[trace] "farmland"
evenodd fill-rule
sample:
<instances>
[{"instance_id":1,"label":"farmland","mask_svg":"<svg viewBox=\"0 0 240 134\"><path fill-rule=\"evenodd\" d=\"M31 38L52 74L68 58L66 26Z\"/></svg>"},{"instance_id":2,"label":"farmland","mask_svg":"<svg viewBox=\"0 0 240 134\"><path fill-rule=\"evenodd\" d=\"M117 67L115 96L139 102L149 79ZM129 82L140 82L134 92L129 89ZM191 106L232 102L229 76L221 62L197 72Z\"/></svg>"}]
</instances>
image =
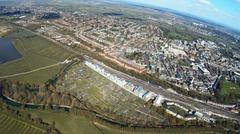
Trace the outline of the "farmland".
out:
<instances>
[{"instance_id":1,"label":"farmland","mask_svg":"<svg viewBox=\"0 0 240 134\"><path fill-rule=\"evenodd\" d=\"M3 113L0 111L0 132L6 134L12 134L18 132L16 133L33 134L42 134L46 131L42 129L25 122L22 121L14 118L15 117L8 116L7 114Z\"/></svg>"},{"instance_id":2,"label":"farmland","mask_svg":"<svg viewBox=\"0 0 240 134\"><path fill-rule=\"evenodd\" d=\"M3 64L0 65L0 77L2 76L6 76L19 73L26 72L43 67L44 67L58 63L63 61L69 57L71 56L71 54L62 48L47 40L35 34L21 28L15 28L12 32L8 34L8 37L12 39L13 44L18 51L20 52L23 57L20 59L16 61L10 62ZM9 79L18 81L19 79L23 82L35 83L39 83L44 82L51 78L59 72L64 65L58 65L50 68L35 72L23 76L19 76L9 77Z\"/></svg>"}]
</instances>

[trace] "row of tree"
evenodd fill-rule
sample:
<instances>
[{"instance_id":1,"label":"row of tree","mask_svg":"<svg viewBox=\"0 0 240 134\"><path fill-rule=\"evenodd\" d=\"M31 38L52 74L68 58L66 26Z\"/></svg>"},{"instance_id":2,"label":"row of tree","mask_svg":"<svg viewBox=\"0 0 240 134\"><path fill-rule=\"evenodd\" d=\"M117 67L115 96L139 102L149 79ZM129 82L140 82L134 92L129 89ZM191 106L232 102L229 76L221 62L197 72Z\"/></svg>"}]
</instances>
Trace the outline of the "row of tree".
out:
<instances>
[{"instance_id":1,"label":"row of tree","mask_svg":"<svg viewBox=\"0 0 240 134\"><path fill-rule=\"evenodd\" d=\"M55 87L51 85L50 86L33 84L26 83L14 82L7 80L2 80L0 82L2 86L1 91L2 89L2 94L11 98L18 102L25 103L41 104L48 105L59 105L74 106L78 106L79 104L78 100L75 98L74 98L69 94L56 91Z\"/></svg>"}]
</instances>

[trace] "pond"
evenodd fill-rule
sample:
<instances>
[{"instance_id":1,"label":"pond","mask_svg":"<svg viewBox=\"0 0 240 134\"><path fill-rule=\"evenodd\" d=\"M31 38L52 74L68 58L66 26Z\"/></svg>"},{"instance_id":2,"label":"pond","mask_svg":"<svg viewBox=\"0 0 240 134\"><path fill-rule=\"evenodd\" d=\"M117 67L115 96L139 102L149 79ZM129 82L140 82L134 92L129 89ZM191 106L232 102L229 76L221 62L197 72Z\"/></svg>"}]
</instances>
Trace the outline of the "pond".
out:
<instances>
[{"instance_id":1,"label":"pond","mask_svg":"<svg viewBox=\"0 0 240 134\"><path fill-rule=\"evenodd\" d=\"M1 64L11 61L21 58L22 56L17 50L12 43L10 39L4 38L0 38L0 64Z\"/></svg>"}]
</instances>

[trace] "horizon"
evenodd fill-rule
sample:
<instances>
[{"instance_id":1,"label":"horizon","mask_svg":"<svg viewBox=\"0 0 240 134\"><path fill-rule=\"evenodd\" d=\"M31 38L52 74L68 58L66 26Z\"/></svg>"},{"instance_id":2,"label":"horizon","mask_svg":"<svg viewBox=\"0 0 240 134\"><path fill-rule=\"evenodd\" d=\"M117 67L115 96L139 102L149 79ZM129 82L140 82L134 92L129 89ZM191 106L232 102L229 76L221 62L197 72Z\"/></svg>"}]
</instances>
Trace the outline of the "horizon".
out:
<instances>
[{"instance_id":1,"label":"horizon","mask_svg":"<svg viewBox=\"0 0 240 134\"><path fill-rule=\"evenodd\" d=\"M212 22L229 28L238 32L240 32L240 27L237 25L240 24L240 14L240 0L230 0L228 1L224 0L220 1L216 0L182 0L180 4L180 2L173 2L177 0L171 0L171 2L170 2L166 0L150 0L146 2L147 1L141 0L117 0L119 1L131 3L144 5L170 9L176 11L180 13L184 13L190 17L198 17L202 19L203 20ZM191 12L192 9L196 9L192 11ZM204 9L205 10L200 10L200 9Z\"/></svg>"}]
</instances>

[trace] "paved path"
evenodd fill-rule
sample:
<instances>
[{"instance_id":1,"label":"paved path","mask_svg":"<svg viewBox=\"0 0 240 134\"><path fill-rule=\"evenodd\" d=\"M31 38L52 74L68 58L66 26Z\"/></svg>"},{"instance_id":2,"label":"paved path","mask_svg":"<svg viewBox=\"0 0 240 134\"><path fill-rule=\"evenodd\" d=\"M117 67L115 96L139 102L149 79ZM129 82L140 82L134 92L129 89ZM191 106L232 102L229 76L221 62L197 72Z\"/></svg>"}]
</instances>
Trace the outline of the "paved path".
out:
<instances>
[{"instance_id":1,"label":"paved path","mask_svg":"<svg viewBox=\"0 0 240 134\"><path fill-rule=\"evenodd\" d=\"M0 79L3 79L17 76L29 74L34 72L42 70L56 66L61 65L59 64L64 64L64 62L61 62L47 66L39 68L29 71L15 74L3 76L0 76Z\"/></svg>"}]
</instances>

